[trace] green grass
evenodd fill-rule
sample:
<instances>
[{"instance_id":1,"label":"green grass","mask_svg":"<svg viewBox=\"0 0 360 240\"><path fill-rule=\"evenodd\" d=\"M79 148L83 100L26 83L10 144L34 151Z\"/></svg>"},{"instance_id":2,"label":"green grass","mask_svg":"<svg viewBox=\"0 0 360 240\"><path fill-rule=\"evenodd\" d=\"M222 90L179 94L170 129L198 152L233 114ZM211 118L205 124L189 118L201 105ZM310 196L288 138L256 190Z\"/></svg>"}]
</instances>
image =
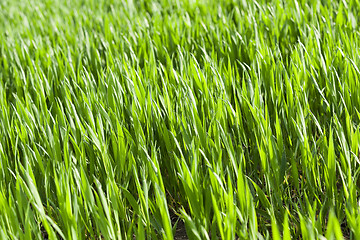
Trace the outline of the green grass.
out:
<instances>
[{"instance_id":1,"label":"green grass","mask_svg":"<svg viewBox=\"0 0 360 240\"><path fill-rule=\"evenodd\" d=\"M355 0L332 1L228 0L112 0L0 0L0 239L176 239L176 230L185 226L188 239L345 239L360 239L360 150L360 3Z\"/></svg>"}]
</instances>

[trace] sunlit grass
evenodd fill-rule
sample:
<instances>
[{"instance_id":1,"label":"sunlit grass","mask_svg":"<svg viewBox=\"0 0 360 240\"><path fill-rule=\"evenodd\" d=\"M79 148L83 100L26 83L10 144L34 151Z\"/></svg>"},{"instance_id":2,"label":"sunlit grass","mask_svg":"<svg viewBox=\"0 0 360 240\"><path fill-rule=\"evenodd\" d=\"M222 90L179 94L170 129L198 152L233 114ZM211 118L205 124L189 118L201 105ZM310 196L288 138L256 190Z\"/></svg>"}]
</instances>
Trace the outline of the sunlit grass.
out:
<instances>
[{"instance_id":1,"label":"sunlit grass","mask_svg":"<svg viewBox=\"0 0 360 240\"><path fill-rule=\"evenodd\" d=\"M0 239L177 239L177 229L185 228L188 239L360 239L359 185L360 53L360 5L358 1L313 1L157 0L120 1L90 0L76 1L54 0L1 0L0 8Z\"/></svg>"}]
</instances>

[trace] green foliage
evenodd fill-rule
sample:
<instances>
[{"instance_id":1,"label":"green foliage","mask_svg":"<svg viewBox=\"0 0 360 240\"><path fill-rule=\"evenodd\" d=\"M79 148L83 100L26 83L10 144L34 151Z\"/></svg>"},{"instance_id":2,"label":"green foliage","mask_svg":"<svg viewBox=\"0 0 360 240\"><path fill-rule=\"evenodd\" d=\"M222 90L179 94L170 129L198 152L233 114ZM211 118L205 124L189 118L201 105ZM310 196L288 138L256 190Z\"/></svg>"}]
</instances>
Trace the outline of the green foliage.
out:
<instances>
[{"instance_id":1,"label":"green foliage","mask_svg":"<svg viewBox=\"0 0 360 240\"><path fill-rule=\"evenodd\" d=\"M178 230L182 227L189 239L360 239L359 177L360 109L360 5L358 1L258 0L174 0L110 0L1 0L0 8L0 239L176 239Z\"/></svg>"}]
</instances>

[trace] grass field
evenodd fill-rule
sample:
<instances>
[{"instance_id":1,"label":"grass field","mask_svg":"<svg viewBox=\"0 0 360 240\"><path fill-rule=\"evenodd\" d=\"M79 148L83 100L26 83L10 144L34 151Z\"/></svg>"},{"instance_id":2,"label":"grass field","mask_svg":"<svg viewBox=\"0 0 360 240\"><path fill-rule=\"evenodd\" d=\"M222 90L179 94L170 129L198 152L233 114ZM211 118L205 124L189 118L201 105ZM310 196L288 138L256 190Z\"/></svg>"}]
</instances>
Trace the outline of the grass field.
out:
<instances>
[{"instance_id":1,"label":"grass field","mask_svg":"<svg viewBox=\"0 0 360 240\"><path fill-rule=\"evenodd\" d=\"M360 239L360 124L360 2L355 0L320 1L300 0L85 0L0 0L0 239L301 239Z\"/></svg>"}]
</instances>

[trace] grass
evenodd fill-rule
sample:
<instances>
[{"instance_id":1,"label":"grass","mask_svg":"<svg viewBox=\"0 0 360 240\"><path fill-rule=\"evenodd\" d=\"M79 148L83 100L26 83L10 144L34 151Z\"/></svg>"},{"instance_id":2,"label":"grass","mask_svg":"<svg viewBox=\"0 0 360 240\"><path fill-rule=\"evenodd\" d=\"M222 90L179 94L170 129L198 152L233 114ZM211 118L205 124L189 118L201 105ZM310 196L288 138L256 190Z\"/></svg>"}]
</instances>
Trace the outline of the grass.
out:
<instances>
[{"instance_id":1,"label":"grass","mask_svg":"<svg viewBox=\"0 0 360 240\"><path fill-rule=\"evenodd\" d=\"M360 3L354 0L342 1L212 0L132 0L120 1L90 0L77 1L55 0L1 0L0 6L0 239L177 239L177 229L185 228L188 239L360 239L359 177L360 63Z\"/></svg>"}]
</instances>

